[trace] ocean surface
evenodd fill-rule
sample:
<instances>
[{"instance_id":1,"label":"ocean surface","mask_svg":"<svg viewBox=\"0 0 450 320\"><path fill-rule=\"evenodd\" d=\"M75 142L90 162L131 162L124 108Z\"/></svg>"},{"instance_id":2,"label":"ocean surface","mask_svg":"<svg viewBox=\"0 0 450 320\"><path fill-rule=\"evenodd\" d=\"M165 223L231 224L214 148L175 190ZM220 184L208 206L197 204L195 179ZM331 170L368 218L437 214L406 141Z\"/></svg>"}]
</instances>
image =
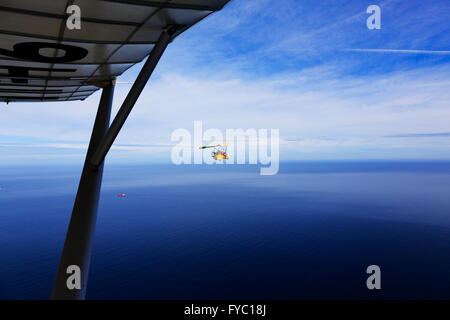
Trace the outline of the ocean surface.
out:
<instances>
[{"instance_id":1,"label":"ocean surface","mask_svg":"<svg viewBox=\"0 0 450 320\"><path fill-rule=\"evenodd\" d=\"M281 163L279 175L260 176L258 167L230 165L194 166L157 165L141 166L106 166L97 222L87 299L406 299L450 299L450 162L367 162L315 162ZM76 167L0 167L0 299L49 299L74 200L82 166ZM381 267L381 290L368 290L366 286L366 267L374 264ZM117 197L118 193L126 193L126 198Z\"/></svg>"}]
</instances>

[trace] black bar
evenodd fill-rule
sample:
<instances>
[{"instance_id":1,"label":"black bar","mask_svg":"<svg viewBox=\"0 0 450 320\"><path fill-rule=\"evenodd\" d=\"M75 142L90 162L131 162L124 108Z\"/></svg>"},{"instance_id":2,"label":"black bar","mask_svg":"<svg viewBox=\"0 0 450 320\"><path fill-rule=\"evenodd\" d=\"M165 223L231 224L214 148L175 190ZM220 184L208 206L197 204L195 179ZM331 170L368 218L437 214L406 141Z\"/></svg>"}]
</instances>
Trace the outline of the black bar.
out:
<instances>
[{"instance_id":1,"label":"black bar","mask_svg":"<svg viewBox=\"0 0 450 320\"><path fill-rule=\"evenodd\" d=\"M239 319L258 320L301 319L310 314L319 319L335 319L339 317L358 320L374 318L385 319L387 314L400 313L403 319L418 318L416 314L424 314L423 319L441 319L443 314L447 312L450 305L450 300L421 301L417 300L338 300L334 301L326 300L300 300L296 301L268 300L176 300L169 301L161 300L128 300L124 301L116 300L109 301L99 300L87 301L75 305L70 301L61 301L57 303L50 301L10 301L0 301L2 311L10 309L12 314L26 317L32 309L34 313L60 317L69 310L71 316L83 319L94 310L100 310L103 317L113 316L114 318L127 319L142 318L142 315L146 315L147 319L189 319L194 320L213 319L241 320ZM219 307L217 314L214 318L210 315L192 314L186 314L193 305L199 307ZM265 306L265 316L259 315L257 306ZM254 306L253 313L250 307ZM235 311L239 307L240 312ZM370 317L364 316L370 313Z\"/></svg>"},{"instance_id":2,"label":"black bar","mask_svg":"<svg viewBox=\"0 0 450 320\"><path fill-rule=\"evenodd\" d=\"M80 38L79 39L75 38L64 37L64 43L71 42L79 43L100 44L105 44L109 45L114 44L122 45L137 44L154 44L154 41L131 41L124 43L124 41L103 41L98 39L94 40L88 40ZM58 37L51 36L40 34L38 32L34 34L14 31L4 30L0 30L0 35L2 34L33 38L40 39L59 41Z\"/></svg>"},{"instance_id":3,"label":"black bar","mask_svg":"<svg viewBox=\"0 0 450 320\"><path fill-rule=\"evenodd\" d=\"M27 15L57 19L62 20L67 20L70 14L65 14L65 15L39 11L29 10L25 9L8 7L4 6L0 6L0 11L17 13ZM83 21L97 23L102 24L125 25L130 25L135 26L141 24L137 22L125 21L111 20L107 20L95 18L84 17L80 17L82 22Z\"/></svg>"},{"instance_id":4,"label":"black bar","mask_svg":"<svg viewBox=\"0 0 450 320\"><path fill-rule=\"evenodd\" d=\"M95 166L98 166L104 159L109 150L135 104L165 50L171 38L167 31L163 31L142 69L119 110L108 131L102 140L99 146L91 159L91 163Z\"/></svg>"},{"instance_id":5,"label":"black bar","mask_svg":"<svg viewBox=\"0 0 450 320\"><path fill-rule=\"evenodd\" d=\"M172 2L172 3L168 1L164 2L151 1L145 0L146 1L138 0L105 0L103 1L111 2L128 4L140 6L148 6L160 8L177 9L191 10L210 11L217 11L223 8L223 7L227 2L219 6L203 5L184 3L176 3L176 1Z\"/></svg>"},{"instance_id":6,"label":"black bar","mask_svg":"<svg viewBox=\"0 0 450 320\"><path fill-rule=\"evenodd\" d=\"M109 125L114 89L114 84L112 83L103 89L88 149L83 170L78 189L69 226L66 237L51 297L51 299L65 299L70 300L85 299L88 276L92 245L94 236L103 170L103 162L97 166L92 165L89 160L107 131ZM68 289L66 281L71 274L67 274L67 268L72 265L77 265L81 271L81 289Z\"/></svg>"}]
</instances>

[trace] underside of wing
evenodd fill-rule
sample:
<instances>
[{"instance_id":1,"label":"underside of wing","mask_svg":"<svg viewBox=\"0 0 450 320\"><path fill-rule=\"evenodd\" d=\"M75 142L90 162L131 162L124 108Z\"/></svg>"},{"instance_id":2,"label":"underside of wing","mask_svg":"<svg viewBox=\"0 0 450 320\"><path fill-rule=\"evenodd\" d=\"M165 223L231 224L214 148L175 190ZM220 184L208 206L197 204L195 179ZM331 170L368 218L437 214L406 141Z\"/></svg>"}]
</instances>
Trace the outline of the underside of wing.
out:
<instances>
[{"instance_id":1,"label":"underside of wing","mask_svg":"<svg viewBox=\"0 0 450 320\"><path fill-rule=\"evenodd\" d=\"M83 100L107 83L114 79L135 64L141 61L150 53L161 33L169 28L174 29L174 38L210 14L221 9L230 0L67 0L41 0L37 1L23 0L1 0L0 5L0 101L10 102L17 101L60 101Z\"/></svg>"}]
</instances>

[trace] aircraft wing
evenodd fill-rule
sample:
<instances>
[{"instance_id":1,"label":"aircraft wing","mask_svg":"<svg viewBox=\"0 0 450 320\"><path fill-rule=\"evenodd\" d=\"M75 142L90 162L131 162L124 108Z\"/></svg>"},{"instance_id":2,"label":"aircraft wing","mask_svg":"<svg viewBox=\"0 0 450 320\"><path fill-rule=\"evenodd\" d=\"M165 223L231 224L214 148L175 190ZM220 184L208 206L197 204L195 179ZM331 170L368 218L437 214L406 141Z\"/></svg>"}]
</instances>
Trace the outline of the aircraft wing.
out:
<instances>
[{"instance_id":1,"label":"aircraft wing","mask_svg":"<svg viewBox=\"0 0 450 320\"><path fill-rule=\"evenodd\" d=\"M210 14L221 9L230 0L49 0L1 0L0 5L0 101L10 102L17 101L60 101L83 100L100 88L103 84L120 75L129 68L142 60L149 54L162 31L172 26L176 26L175 37ZM67 7L75 5L81 9L81 29L69 29L66 24L71 12L67 13Z\"/></svg>"}]
</instances>

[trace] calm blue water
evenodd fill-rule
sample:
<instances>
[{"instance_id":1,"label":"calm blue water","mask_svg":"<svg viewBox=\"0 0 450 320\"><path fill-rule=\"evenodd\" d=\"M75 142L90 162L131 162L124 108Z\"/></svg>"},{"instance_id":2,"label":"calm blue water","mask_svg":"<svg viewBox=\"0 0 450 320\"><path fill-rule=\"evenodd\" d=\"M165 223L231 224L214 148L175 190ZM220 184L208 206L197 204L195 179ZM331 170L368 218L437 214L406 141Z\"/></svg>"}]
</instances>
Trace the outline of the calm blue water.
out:
<instances>
[{"instance_id":1,"label":"calm blue water","mask_svg":"<svg viewBox=\"0 0 450 320\"><path fill-rule=\"evenodd\" d=\"M242 299L353 298L450 298L450 163L388 162L339 162L335 163L283 163L277 176L260 176L257 166L163 166L106 167L89 282L88 299L206 299L227 298ZM62 168L0 168L0 299L45 299L49 297L82 167ZM365 288L366 266L378 264L382 271L382 290L370 291ZM127 198L118 198L117 193L127 193Z\"/></svg>"}]
</instances>

